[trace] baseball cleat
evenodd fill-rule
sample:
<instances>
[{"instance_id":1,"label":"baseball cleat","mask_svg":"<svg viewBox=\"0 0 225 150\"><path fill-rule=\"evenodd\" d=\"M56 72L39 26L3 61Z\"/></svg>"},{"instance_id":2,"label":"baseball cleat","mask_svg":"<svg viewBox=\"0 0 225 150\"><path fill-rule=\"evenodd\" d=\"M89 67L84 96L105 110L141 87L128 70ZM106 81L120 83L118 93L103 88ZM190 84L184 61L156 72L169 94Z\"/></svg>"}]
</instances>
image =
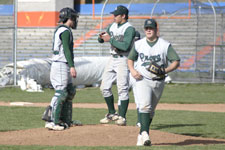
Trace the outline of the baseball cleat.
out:
<instances>
[{"instance_id":1,"label":"baseball cleat","mask_svg":"<svg viewBox=\"0 0 225 150\"><path fill-rule=\"evenodd\" d=\"M60 125L54 125L52 129L53 130L57 131L61 131L65 129L65 127Z\"/></svg>"},{"instance_id":2,"label":"baseball cleat","mask_svg":"<svg viewBox=\"0 0 225 150\"><path fill-rule=\"evenodd\" d=\"M126 126L126 119L120 116L119 117L117 121L116 119L116 124L122 126Z\"/></svg>"},{"instance_id":3,"label":"baseball cleat","mask_svg":"<svg viewBox=\"0 0 225 150\"><path fill-rule=\"evenodd\" d=\"M69 129L70 128L68 124L66 123L62 123L59 125L64 127L64 129Z\"/></svg>"},{"instance_id":4,"label":"baseball cleat","mask_svg":"<svg viewBox=\"0 0 225 150\"><path fill-rule=\"evenodd\" d=\"M45 124L45 128L50 129L48 130L52 130L54 126L54 123L52 122L46 122Z\"/></svg>"},{"instance_id":5,"label":"baseball cleat","mask_svg":"<svg viewBox=\"0 0 225 150\"><path fill-rule=\"evenodd\" d=\"M137 143L136 145L139 146L143 146L142 135L140 134L138 134Z\"/></svg>"},{"instance_id":6,"label":"baseball cleat","mask_svg":"<svg viewBox=\"0 0 225 150\"><path fill-rule=\"evenodd\" d=\"M146 146L151 146L151 143L150 138L147 132L145 131L144 131L141 133L143 145Z\"/></svg>"},{"instance_id":7,"label":"baseball cleat","mask_svg":"<svg viewBox=\"0 0 225 150\"><path fill-rule=\"evenodd\" d=\"M116 121L118 118L118 114L117 113L111 114L109 114L109 113L104 116L106 117L102 119L101 118L100 123L105 124L109 123L111 121Z\"/></svg>"}]
</instances>

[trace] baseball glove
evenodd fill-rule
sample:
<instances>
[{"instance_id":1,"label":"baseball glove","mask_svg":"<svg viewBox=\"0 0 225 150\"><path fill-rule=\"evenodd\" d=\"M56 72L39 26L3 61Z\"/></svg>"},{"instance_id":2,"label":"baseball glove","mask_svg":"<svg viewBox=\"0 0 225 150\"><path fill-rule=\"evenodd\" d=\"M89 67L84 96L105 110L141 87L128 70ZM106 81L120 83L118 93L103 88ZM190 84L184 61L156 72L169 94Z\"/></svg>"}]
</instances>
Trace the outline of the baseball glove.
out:
<instances>
[{"instance_id":1,"label":"baseball glove","mask_svg":"<svg viewBox=\"0 0 225 150\"><path fill-rule=\"evenodd\" d=\"M49 104L49 107L48 105L42 116L42 120L49 122L53 121L51 119L52 112L52 108Z\"/></svg>"},{"instance_id":2,"label":"baseball glove","mask_svg":"<svg viewBox=\"0 0 225 150\"><path fill-rule=\"evenodd\" d=\"M165 74L165 68L163 66L159 66L157 63L153 62L152 62L147 69L148 71L155 75L156 75L156 77L152 79L155 80L153 79L158 80L166 78L165 77L166 72Z\"/></svg>"}]
</instances>

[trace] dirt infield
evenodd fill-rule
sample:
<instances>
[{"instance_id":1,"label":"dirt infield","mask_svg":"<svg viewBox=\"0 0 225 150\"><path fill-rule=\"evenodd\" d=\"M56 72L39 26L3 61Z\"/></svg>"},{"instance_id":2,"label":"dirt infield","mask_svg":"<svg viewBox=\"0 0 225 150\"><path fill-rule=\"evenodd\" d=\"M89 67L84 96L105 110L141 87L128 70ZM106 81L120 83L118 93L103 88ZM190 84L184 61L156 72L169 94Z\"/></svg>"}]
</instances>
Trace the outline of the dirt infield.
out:
<instances>
[{"instance_id":1,"label":"dirt infield","mask_svg":"<svg viewBox=\"0 0 225 150\"><path fill-rule=\"evenodd\" d=\"M111 124L109 125L88 125L72 127L69 129L62 131L51 131L44 128L33 129L14 131L5 132L1 132L0 137L0 145L48 145L53 146L57 145L76 146L135 146L136 144L139 128L134 126L127 126L123 127ZM169 133L156 130L151 130L150 133L151 140L153 145L194 145L217 144L225 144L225 139L220 139L206 138L190 136L181 135ZM212 112L225 112L225 104L159 104L157 108L159 110L184 110ZM8 103L0 102L0 106L13 106L44 107L48 105L48 103ZM85 108L106 108L106 104L74 104L74 107ZM129 109L135 109L135 104L131 103L129 106Z\"/></svg>"},{"instance_id":2,"label":"dirt infield","mask_svg":"<svg viewBox=\"0 0 225 150\"><path fill-rule=\"evenodd\" d=\"M3 145L49 145L53 146L57 145L78 146L135 146L139 129L138 127L131 126L127 126L123 127L115 125L85 125L83 126L71 127L70 129L62 131L50 131L44 128L24 130L17 131L3 132L0 135L0 144ZM194 145L217 144L225 144L225 139L218 139L206 138L187 136L158 131L159 130L151 130L150 134L153 145Z\"/></svg>"}]
</instances>

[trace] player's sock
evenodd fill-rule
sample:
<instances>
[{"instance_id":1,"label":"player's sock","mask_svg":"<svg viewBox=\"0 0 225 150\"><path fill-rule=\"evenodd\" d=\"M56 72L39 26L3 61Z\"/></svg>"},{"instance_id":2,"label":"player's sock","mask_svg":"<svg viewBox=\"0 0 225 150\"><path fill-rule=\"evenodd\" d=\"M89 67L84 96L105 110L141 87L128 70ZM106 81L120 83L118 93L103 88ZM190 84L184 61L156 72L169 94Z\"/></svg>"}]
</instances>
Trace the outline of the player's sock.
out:
<instances>
[{"instance_id":1,"label":"player's sock","mask_svg":"<svg viewBox=\"0 0 225 150\"><path fill-rule=\"evenodd\" d=\"M140 124L140 117L139 108L137 108L137 120Z\"/></svg>"},{"instance_id":2,"label":"player's sock","mask_svg":"<svg viewBox=\"0 0 225 150\"><path fill-rule=\"evenodd\" d=\"M146 131L149 135L149 128L152 121L152 119L150 117L150 113L140 113L140 117L141 125L140 134L144 131Z\"/></svg>"},{"instance_id":3,"label":"player's sock","mask_svg":"<svg viewBox=\"0 0 225 150\"><path fill-rule=\"evenodd\" d=\"M118 106L118 114L120 114L122 108L121 104L119 105Z\"/></svg>"},{"instance_id":4,"label":"player's sock","mask_svg":"<svg viewBox=\"0 0 225 150\"><path fill-rule=\"evenodd\" d=\"M125 100L121 100L121 108L119 112L119 116L123 116L121 117L126 118L126 113L128 108L129 100L129 99Z\"/></svg>"},{"instance_id":5,"label":"player's sock","mask_svg":"<svg viewBox=\"0 0 225 150\"><path fill-rule=\"evenodd\" d=\"M71 126L72 118L72 101L70 100L66 100L63 104L61 115L61 120L69 126Z\"/></svg>"},{"instance_id":6,"label":"player's sock","mask_svg":"<svg viewBox=\"0 0 225 150\"><path fill-rule=\"evenodd\" d=\"M109 114L113 114L117 111L115 111L114 102L114 98L112 94L110 97L104 97L105 100L108 107Z\"/></svg>"}]
</instances>

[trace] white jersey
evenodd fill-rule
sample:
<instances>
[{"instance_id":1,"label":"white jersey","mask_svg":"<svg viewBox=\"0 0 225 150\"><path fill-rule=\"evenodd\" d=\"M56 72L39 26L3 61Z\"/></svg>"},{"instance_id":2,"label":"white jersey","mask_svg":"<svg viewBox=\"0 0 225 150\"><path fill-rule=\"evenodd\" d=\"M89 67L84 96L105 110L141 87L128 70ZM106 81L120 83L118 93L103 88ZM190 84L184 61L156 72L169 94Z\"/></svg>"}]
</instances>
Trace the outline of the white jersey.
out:
<instances>
[{"instance_id":1,"label":"white jersey","mask_svg":"<svg viewBox=\"0 0 225 150\"><path fill-rule=\"evenodd\" d=\"M170 43L162 39L163 38L158 38L158 40L153 47L149 46L149 45L147 42L147 41L146 37L136 42L135 43L135 49L138 53L138 58L136 64L136 70L141 73L141 75L149 79L151 79L156 76L148 71L146 68L148 67L151 62L155 62L159 65L162 66L167 67L168 63L167 58L167 53Z\"/></svg>"},{"instance_id":2,"label":"white jersey","mask_svg":"<svg viewBox=\"0 0 225 150\"><path fill-rule=\"evenodd\" d=\"M56 30L54 36L53 48L53 52L52 61L67 62L66 58L65 57L63 48L62 39L61 41L60 36L64 31L68 30L70 33L71 35L72 33L69 28L68 28L64 26L59 26ZM73 40L72 36L70 39ZM70 42L71 44L71 41Z\"/></svg>"},{"instance_id":3,"label":"white jersey","mask_svg":"<svg viewBox=\"0 0 225 150\"><path fill-rule=\"evenodd\" d=\"M109 31L111 36L115 38L115 40L119 41L123 41L124 36L125 32L128 27L133 26L128 22L127 22L118 28L118 24L114 22L110 27ZM116 49L115 47L111 45L110 53L112 54L116 54L118 53L114 50ZM126 52L123 54L128 55L129 52ZM120 54L124 55L121 53L120 53Z\"/></svg>"}]
</instances>

